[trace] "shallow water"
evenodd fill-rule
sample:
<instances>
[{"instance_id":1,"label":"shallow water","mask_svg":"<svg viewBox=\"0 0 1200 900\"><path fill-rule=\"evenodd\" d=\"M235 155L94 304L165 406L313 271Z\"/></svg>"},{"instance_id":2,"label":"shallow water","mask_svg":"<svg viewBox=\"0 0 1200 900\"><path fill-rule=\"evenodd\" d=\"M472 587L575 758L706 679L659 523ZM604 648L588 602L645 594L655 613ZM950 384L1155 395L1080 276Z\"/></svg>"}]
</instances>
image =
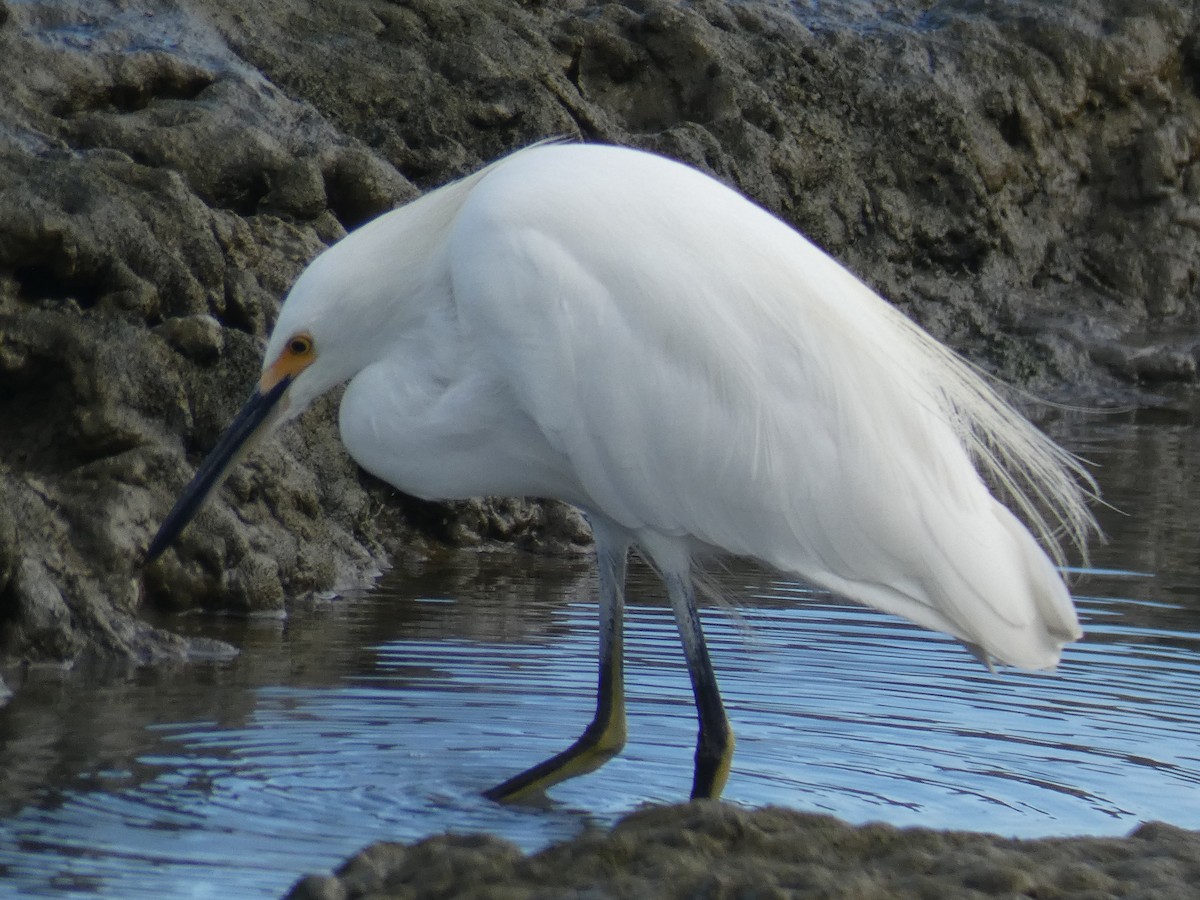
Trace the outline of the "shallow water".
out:
<instances>
[{"instance_id":1,"label":"shallow water","mask_svg":"<svg viewBox=\"0 0 1200 900\"><path fill-rule=\"evenodd\" d=\"M671 618L656 580L641 566L631 572L628 642L630 741L625 753L598 772L554 789L552 809L504 808L480 798L480 790L567 745L590 718L595 684L594 580L587 562L502 553L456 553L385 580L375 592L317 606L284 622L176 621L174 626L231 640L245 648L239 659L87 682L36 672L0 716L0 896L225 897L279 896L300 874L325 869L373 839L411 840L445 830L488 830L532 850L650 802L680 801L690 788L695 716ZM711 608L703 618L739 745L725 799L751 805L775 803L847 818L1018 835L1121 834L1147 818L1200 829L1200 519L1200 434L1190 418L1141 415L1055 423L1060 440L1092 460L1111 509L1100 512L1110 538L1075 584L1087 640L1068 649L1057 674L988 673L952 641L877 613L846 605L751 566L735 565L718 577L724 591L745 600L739 615Z\"/></svg>"}]
</instances>

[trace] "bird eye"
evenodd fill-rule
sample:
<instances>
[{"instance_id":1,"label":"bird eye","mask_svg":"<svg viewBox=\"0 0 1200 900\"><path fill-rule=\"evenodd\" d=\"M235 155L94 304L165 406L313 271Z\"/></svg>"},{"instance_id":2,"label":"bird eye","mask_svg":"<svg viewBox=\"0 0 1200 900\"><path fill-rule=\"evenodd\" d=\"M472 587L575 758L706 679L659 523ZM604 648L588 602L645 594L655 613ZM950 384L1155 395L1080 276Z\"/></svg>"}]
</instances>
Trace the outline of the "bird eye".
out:
<instances>
[{"instance_id":1,"label":"bird eye","mask_svg":"<svg viewBox=\"0 0 1200 900\"><path fill-rule=\"evenodd\" d=\"M304 335L299 335L292 338L288 344L288 348L291 354L295 356L304 356L309 354L312 350L312 339Z\"/></svg>"}]
</instances>

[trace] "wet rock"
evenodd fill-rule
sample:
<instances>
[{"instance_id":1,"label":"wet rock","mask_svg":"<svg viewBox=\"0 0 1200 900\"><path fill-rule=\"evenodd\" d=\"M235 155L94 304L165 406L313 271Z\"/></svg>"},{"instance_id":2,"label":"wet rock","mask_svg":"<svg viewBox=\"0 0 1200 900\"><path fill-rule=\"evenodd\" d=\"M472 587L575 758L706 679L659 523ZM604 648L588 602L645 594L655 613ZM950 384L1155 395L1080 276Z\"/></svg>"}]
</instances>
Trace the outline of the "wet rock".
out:
<instances>
[{"instance_id":1,"label":"wet rock","mask_svg":"<svg viewBox=\"0 0 1200 900\"><path fill-rule=\"evenodd\" d=\"M329 207L345 229L352 229L419 195L419 191L394 168L363 147L340 148L323 169L324 188Z\"/></svg>"},{"instance_id":2,"label":"wet rock","mask_svg":"<svg viewBox=\"0 0 1200 900\"><path fill-rule=\"evenodd\" d=\"M378 843L348 859L335 874L301 878L287 896L292 900L375 897L529 897L568 896L685 898L703 896L892 898L897 897L980 897L1191 896L1200 874L1200 834L1157 823L1143 826L1127 838L1079 838L1018 841L985 834L867 825L856 828L829 817L769 808L751 811L708 801L635 812L606 832L592 832L526 857L509 843L485 836L439 836L410 845Z\"/></svg>"},{"instance_id":3,"label":"wet rock","mask_svg":"<svg viewBox=\"0 0 1200 900\"><path fill-rule=\"evenodd\" d=\"M165 322L155 330L168 343L185 356L198 362L213 362L220 354L224 345L223 331L219 322L209 314L174 318Z\"/></svg>"},{"instance_id":4,"label":"wet rock","mask_svg":"<svg viewBox=\"0 0 1200 900\"><path fill-rule=\"evenodd\" d=\"M1197 370L1197 341L1187 338L1167 343L1158 342L1144 343L1129 341L1097 342L1090 347L1092 358L1112 371L1132 381L1150 384L1173 383L1189 383L1196 380Z\"/></svg>"},{"instance_id":5,"label":"wet rock","mask_svg":"<svg viewBox=\"0 0 1200 900\"><path fill-rule=\"evenodd\" d=\"M311 875L306 877L294 885L288 896L302 900L346 900L350 896L347 890L336 877Z\"/></svg>"},{"instance_id":6,"label":"wet rock","mask_svg":"<svg viewBox=\"0 0 1200 900\"><path fill-rule=\"evenodd\" d=\"M1000 374L1061 398L1195 381L1197 352L1186 336L1200 311L1200 262L1193 250L1200 216L1200 25L1195 8L1162 0L1072 0L1068 3L818 4L728 3L448 0L330 5L312 0L262 0L252 13L210 0L129 0L116 8L91 0L33 0L0 6L0 350L0 546L0 650L7 658L72 660L85 654L144 661L191 654L188 643L142 624L145 607L278 614L290 601L365 580L395 553L421 553L440 542L577 548L587 533L577 514L519 499L426 505L359 473L337 442L334 399L320 405L241 468L173 549L147 569L139 558L156 524L256 380L261 348L285 291L309 260L349 228L518 146L556 135L635 145L676 156L732 183L808 233L939 336Z\"/></svg>"}]
</instances>

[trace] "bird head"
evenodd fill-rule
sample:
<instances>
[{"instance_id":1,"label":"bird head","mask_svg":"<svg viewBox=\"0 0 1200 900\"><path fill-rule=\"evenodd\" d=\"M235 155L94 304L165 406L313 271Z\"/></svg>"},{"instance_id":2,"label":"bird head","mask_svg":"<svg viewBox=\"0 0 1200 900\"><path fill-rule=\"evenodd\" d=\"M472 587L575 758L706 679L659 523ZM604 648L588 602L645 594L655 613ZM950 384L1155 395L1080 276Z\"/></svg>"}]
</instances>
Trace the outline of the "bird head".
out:
<instances>
[{"instance_id":1,"label":"bird head","mask_svg":"<svg viewBox=\"0 0 1200 900\"><path fill-rule=\"evenodd\" d=\"M347 344L361 349L361 343L353 340L355 316L346 309L356 298L345 296L345 287L330 280L329 273L343 270L341 266L331 266L322 256L304 272L286 299L266 348L260 379L248 400L218 440L161 525L146 553L147 564L157 558L179 535L242 457L272 433L279 425L299 415L320 395L351 377L361 365L361 352L347 352Z\"/></svg>"},{"instance_id":2,"label":"bird head","mask_svg":"<svg viewBox=\"0 0 1200 900\"><path fill-rule=\"evenodd\" d=\"M256 389L214 446L163 522L147 550L145 562L152 562L169 546L198 512L208 497L221 483L237 462L281 423L301 412L315 394L308 394L307 399L298 404L299 397L293 395L297 380L317 364L318 354L315 339L307 332L298 332L287 339L275 357L268 357Z\"/></svg>"},{"instance_id":3,"label":"bird head","mask_svg":"<svg viewBox=\"0 0 1200 900\"><path fill-rule=\"evenodd\" d=\"M407 336L419 335L421 321L437 314L449 293L445 246L448 231L472 184L486 171L434 191L367 224L319 255L303 272L287 296L266 347L261 375L254 392L210 453L161 526L147 551L146 562L154 560L178 536L239 458L282 423L300 414L320 395L351 378L377 358L394 351Z\"/></svg>"}]
</instances>

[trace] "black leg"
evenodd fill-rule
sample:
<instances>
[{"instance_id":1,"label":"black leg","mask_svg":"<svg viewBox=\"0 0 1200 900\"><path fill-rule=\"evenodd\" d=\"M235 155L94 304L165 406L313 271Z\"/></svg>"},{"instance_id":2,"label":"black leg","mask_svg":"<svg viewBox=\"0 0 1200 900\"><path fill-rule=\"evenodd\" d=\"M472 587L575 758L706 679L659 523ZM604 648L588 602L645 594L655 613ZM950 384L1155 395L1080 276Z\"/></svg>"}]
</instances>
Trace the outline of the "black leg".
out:
<instances>
[{"instance_id":1,"label":"black leg","mask_svg":"<svg viewBox=\"0 0 1200 900\"><path fill-rule=\"evenodd\" d=\"M699 732L696 747L692 799L719 798L728 778L734 750L735 740L724 710L716 678L708 653L697 609L690 574L664 573L665 580L680 634L691 678L699 722Z\"/></svg>"},{"instance_id":2,"label":"black leg","mask_svg":"<svg viewBox=\"0 0 1200 900\"><path fill-rule=\"evenodd\" d=\"M599 678L595 716L578 740L564 751L522 772L485 792L485 796L498 802L520 802L540 797L546 789L565 780L595 770L621 751L626 741L623 665L623 626L624 590L628 549L627 541L610 539L598 531L596 545L600 592L600 645Z\"/></svg>"}]
</instances>

